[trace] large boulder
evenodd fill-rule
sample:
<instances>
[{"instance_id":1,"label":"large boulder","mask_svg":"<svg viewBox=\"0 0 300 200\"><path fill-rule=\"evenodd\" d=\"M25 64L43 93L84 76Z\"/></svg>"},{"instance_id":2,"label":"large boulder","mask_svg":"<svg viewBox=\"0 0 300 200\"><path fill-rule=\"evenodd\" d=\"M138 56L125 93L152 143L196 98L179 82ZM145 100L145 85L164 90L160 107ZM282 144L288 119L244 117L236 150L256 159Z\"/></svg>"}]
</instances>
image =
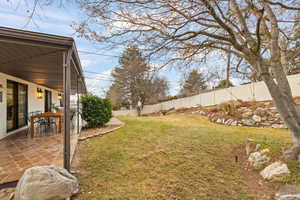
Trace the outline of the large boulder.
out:
<instances>
[{"instance_id":1,"label":"large boulder","mask_svg":"<svg viewBox=\"0 0 300 200\"><path fill-rule=\"evenodd\" d=\"M275 198L277 200L300 200L300 185L287 185L285 186L284 186L276 193Z\"/></svg>"},{"instance_id":2,"label":"large boulder","mask_svg":"<svg viewBox=\"0 0 300 200\"><path fill-rule=\"evenodd\" d=\"M273 163L265 168L264 170L260 172L261 175L264 179L269 180L282 180L284 178L289 176L290 174L290 172L286 164L279 161L278 161L274 163Z\"/></svg>"},{"instance_id":3,"label":"large boulder","mask_svg":"<svg viewBox=\"0 0 300 200\"><path fill-rule=\"evenodd\" d=\"M62 200L70 197L75 194L79 191L79 185L77 179L66 170L62 168L60 168L53 166L38 166L27 169L24 174L18 182L15 194L15 200Z\"/></svg>"},{"instance_id":4,"label":"large boulder","mask_svg":"<svg viewBox=\"0 0 300 200\"><path fill-rule=\"evenodd\" d=\"M257 169L261 168L265 165L270 161L270 157L269 157L265 154L269 152L269 149L265 149L259 152L255 152L251 153L248 159L249 162L251 166L252 166Z\"/></svg>"}]
</instances>

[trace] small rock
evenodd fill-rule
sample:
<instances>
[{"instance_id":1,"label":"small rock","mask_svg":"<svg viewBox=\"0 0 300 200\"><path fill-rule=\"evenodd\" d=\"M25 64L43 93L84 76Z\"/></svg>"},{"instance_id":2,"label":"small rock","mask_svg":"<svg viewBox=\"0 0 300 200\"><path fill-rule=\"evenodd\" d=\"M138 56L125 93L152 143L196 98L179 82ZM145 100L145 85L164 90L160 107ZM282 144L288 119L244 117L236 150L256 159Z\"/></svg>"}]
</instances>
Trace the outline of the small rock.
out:
<instances>
[{"instance_id":1,"label":"small rock","mask_svg":"<svg viewBox=\"0 0 300 200\"><path fill-rule=\"evenodd\" d=\"M260 152L261 154L265 154L270 152L271 151L267 148L265 149L264 149L261 151Z\"/></svg>"},{"instance_id":2,"label":"small rock","mask_svg":"<svg viewBox=\"0 0 300 200\"><path fill-rule=\"evenodd\" d=\"M246 155L249 156L250 154L251 153L255 151L256 145L253 139L247 138L249 139L246 139L245 143Z\"/></svg>"},{"instance_id":3,"label":"small rock","mask_svg":"<svg viewBox=\"0 0 300 200\"><path fill-rule=\"evenodd\" d=\"M269 111L266 111L266 116L271 116L272 118L273 114L273 113Z\"/></svg>"},{"instance_id":4,"label":"small rock","mask_svg":"<svg viewBox=\"0 0 300 200\"><path fill-rule=\"evenodd\" d=\"M237 126L237 121L231 121L233 122L229 125L233 126Z\"/></svg>"},{"instance_id":5,"label":"small rock","mask_svg":"<svg viewBox=\"0 0 300 200\"><path fill-rule=\"evenodd\" d=\"M268 122L264 122L259 124L263 125L261 126L270 127L271 125L272 124Z\"/></svg>"},{"instance_id":6,"label":"small rock","mask_svg":"<svg viewBox=\"0 0 300 200\"><path fill-rule=\"evenodd\" d=\"M300 147L298 146L293 146L293 147L286 149L283 151L283 157L288 160L297 160L300 154Z\"/></svg>"},{"instance_id":7,"label":"small rock","mask_svg":"<svg viewBox=\"0 0 300 200\"><path fill-rule=\"evenodd\" d=\"M266 121L267 119L267 117L265 116L263 117L261 117L262 122L263 121Z\"/></svg>"},{"instance_id":8,"label":"small rock","mask_svg":"<svg viewBox=\"0 0 300 200\"><path fill-rule=\"evenodd\" d=\"M217 123L222 123L222 120L221 119L217 119L216 122Z\"/></svg>"},{"instance_id":9,"label":"small rock","mask_svg":"<svg viewBox=\"0 0 300 200\"><path fill-rule=\"evenodd\" d=\"M201 110L197 112L201 115L204 115L205 117L206 113L206 112Z\"/></svg>"},{"instance_id":10,"label":"small rock","mask_svg":"<svg viewBox=\"0 0 300 200\"><path fill-rule=\"evenodd\" d=\"M279 161L278 161L274 163L273 163L265 168L265 169L260 172L261 175L264 179L269 180L282 180L284 178L289 176L290 174L290 172L286 164Z\"/></svg>"},{"instance_id":11,"label":"small rock","mask_svg":"<svg viewBox=\"0 0 300 200\"><path fill-rule=\"evenodd\" d=\"M256 122L261 122L262 121L261 117L257 115L253 115L252 119Z\"/></svg>"},{"instance_id":12,"label":"small rock","mask_svg":"<svg viewBox=\"0 0 300 200\"><path fill-rule=\"evenodd\" d=\"M256 123L252 120L248 119L243 119L242 122L243 125L248 126L252 126Z\"/></svg>"},{"instance_id":13,"label":"small rock","mask_svg":"<svg viewBox=\"0 0 300 200\"><path fill-rule=\"evenodd\" d=\"M272 126L270 127L275 128L279 128L277 129L281 128L285 128L285 125L281 124L272 124Z\"/></svg>"},{"instance_id":14,"label":"small rock","mask_svg":"<svg viewBox=\"0 0 300 200\"><path fill-rule=\"evenodd\" d=\"M261 145L262 144L256 144L255 151L258 151Z\"/></svg>"},{"instance_id":15,"label":"small rock","mask_svg":"<svg viewBox=\"0 0 300 200\"><path fill-rule=\"evenodd\" d=\"M251 153L248 159L249 162L251 166L252 166L257 169L261 168L262 167L270 161L270 157L267 156L260 152L254 152L252 153Z\"/></svg>"},{"instance_id":16,"label":"small rock","mask_svg":"<svg viewBox=\"0 0 300 200\"><path fill-rule=\"evenodd\" d=\"M38 166L27 169L24 174L18 182L15 194L15 200L40 200L44 199L51 200L62 200L70 197L75 194L79 191L79 185L77 179L66 170L62 168L60 168L53 166Z\"/></svg>"},{"instance_id":17,"label":"small rock","mask_svg":"<svg viewBox=\"0 0 300 200\"><path fill-rule=\"evenodd\" d=\"M253 112L251 111L247 111L249 112L244 112L242 115L243 118L247 118L253 115Z\"/></svg>"},{"instance_id":18,"label":"small rock","mask_svg":"<svg viewBox=\"0 0 300 200\"><path fill-rule=\"evenodd\" d=\"M233 120L232 119L228 119L225 123L227 125L231 125L231 124Z\"/></svg>"},{"instance_id":19,"label":"small rock","mask_svg":"<svg viewBox=\"0 0 300 200\"><path fill-rule=\"evenodd\" d=\"M255 115L261 116L265 116L266 114L266 110L264 108L260 107L258 107L254 112Z\"/></svg>"},{"instance_id":20,"label":"small rock","mask_svg":"<svg viewBox=\"0 0 300 200\"><path fill-rule=\"evenodd\" d=\"M276 193L275 198L277 200L300 200L300 185L288 185L281 187L279 191Z\"/></svg>"}]
</instances>

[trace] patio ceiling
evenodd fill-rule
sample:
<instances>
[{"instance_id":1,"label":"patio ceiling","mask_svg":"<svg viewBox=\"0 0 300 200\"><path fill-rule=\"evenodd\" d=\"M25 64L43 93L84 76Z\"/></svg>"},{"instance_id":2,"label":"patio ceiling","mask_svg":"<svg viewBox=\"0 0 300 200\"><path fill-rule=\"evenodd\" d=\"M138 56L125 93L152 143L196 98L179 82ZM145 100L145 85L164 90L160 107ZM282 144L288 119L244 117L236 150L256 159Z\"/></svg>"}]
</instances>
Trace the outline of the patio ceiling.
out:
<instances>
[{"instance_id":1,"label":"patio ceiling","mask_svg":"<svg viewBox=\"0 0 300 200\"><path fill-rule=\"evenodd\" d=\"M80 93L86 93L86 87L80 62L75 44L73 38L51 35L32 32L0 27L0 72L26 80L53 89L63 92L63 54L70 49L74 49L71 58L71 90L73 94L77 92L77 84Z\"/></svg>"}]
</instances>

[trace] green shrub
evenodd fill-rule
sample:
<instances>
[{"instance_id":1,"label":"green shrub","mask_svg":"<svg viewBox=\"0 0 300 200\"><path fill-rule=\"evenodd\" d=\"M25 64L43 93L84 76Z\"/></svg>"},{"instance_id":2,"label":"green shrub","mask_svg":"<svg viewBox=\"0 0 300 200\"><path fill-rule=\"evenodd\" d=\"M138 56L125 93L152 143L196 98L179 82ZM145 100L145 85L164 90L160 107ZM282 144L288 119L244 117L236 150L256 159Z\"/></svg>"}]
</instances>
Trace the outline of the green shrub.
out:
<instances>
[{"instance_id":1,"label":"green shrub","mask_svg":"<svg viewBox=\"0 0 300 200\"><path fill-rule=\"evenodd\" d=\"M219 105L218 108L223 111L226 115L233 116L236 114L237 110L236 106L233 101L228 101L230 102L226 102Z\"/></svg>"},{"instance_id":2,"label":"green shrub","mask_svg":"<svg viewBox=\"0 0 300 200\"><path fill-rule=\"evenodd\" d=\"M233 87L234 86L231 81L225 80L221 80L215 88L219 89L222 88Z\"/></svg>"},{"instance_id":3,"label":"green shrub","mask_svg":"<svg viewBox=\"0 0 300 200\"><path fill-rule=\"evenodd\" d=\"M112 116L112 106L109 100L100 98L96 96L92 95L88 95L81 97L81 102L82 106L81 113L82 117L87 123L87 127L90 128L94 128L103 126L109 121Z\"/></svg>"}]
</instances>

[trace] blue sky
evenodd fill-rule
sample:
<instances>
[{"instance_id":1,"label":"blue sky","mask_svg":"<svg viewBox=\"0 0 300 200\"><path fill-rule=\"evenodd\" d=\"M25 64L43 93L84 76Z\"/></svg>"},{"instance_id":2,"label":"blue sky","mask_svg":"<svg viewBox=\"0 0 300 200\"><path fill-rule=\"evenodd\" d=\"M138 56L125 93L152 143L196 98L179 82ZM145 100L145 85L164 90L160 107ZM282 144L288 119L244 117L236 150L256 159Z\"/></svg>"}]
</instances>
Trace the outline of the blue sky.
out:
<instances>
[{"instance_id":1,"label":"blue sky","mask_svg":"<svg viewBox=\"0 0 300 200\"><path fill-rule=\"evenodd\" d=\"M33 0L0 0L0 26L4 26L14 28L40 32L60 35L73 37L76 41L77 49L79 50L79 54L85 74L87 86L90 91L97 95L103 96L104 92L109 86L111 82L110 75L112 69L118 65L118 57L121 53L123 49L117 49L103 50L101 44L97 43L93 43L84 39L76 37L75 32L71 25L85 18L85 16L77 6L69 1L62 6L58 5L44 6L38 9L33 21L28 24L28 16L32 8L32 4ZM184 73L178 69L172 68L166 68L159 73L163 76L166 77L169 82L171 95L176 95L179 90L179 83ZM209 66L218 64L222 66L222 61L216 60L207 64L205 68L199 70L204 70L211 67ZM113 56L105 56L83 53L87 51L90 52L96 52L100 54L111 55ZM95 73L88 73L90 72L97 72Z\"/></svg>"}]
</instances>

